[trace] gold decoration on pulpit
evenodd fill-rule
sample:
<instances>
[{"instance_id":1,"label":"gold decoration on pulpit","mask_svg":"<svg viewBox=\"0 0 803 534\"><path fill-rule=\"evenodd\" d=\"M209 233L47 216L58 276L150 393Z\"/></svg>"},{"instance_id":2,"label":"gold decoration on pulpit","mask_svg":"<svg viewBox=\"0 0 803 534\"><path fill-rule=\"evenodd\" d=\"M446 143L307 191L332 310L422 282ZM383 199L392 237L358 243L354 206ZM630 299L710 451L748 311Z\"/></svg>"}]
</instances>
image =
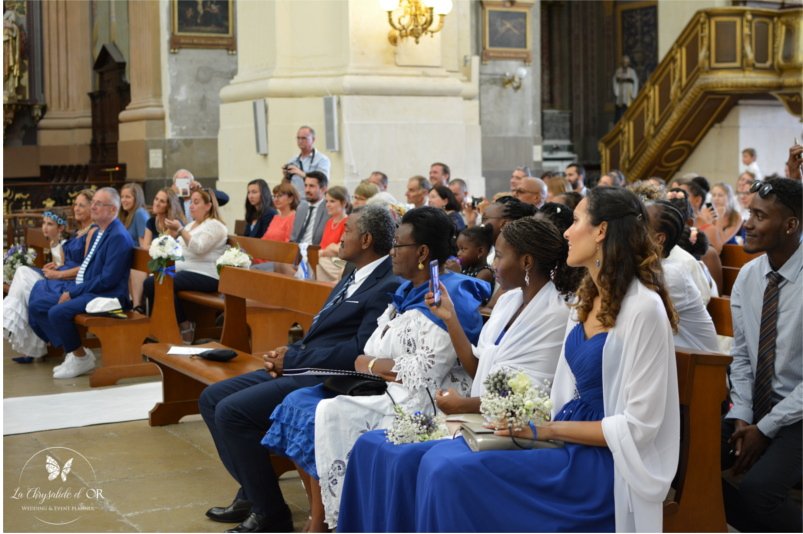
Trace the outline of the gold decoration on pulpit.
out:
<instances>
[{"instance_id":1,"label":"gold decoration on pulpit","mask_svg":"<svg viewBox=\"0 0 803 534\"><path fill-rule=\"evenodd\" d=\"M46 199L42 201L42 206L45 208L52 208L56 203L55 199L50 198Z\"/></svg>"},{"instance_id":2,"label":"gold decoration on pulpit","mask_svg":"<svg viewBox=\"0 0 803 534\"><path fill-rule=\"evenodd\" d=\"M614 168L622 170L632 181L653 176L669 178L677 172L713 126L723 120L738 100L760 94L775 96L794 116L803 117L803 80L800 75L803 58L798 45L803 28L803 9L776 10L747 7L723 7L698 11L661 61L622 118L599 142L602 173Z\"/></svg>"}]
</instances>

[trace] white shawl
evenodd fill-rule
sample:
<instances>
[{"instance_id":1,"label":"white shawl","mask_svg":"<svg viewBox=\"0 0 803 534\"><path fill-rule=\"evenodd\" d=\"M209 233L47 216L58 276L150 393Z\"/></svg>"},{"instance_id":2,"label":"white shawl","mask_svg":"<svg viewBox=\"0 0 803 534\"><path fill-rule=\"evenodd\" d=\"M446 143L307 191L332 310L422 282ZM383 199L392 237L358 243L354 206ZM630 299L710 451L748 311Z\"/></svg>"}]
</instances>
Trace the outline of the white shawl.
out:
<instances>
[{"instance_id":1,"label":"white shawl","mask_svg":"<svg viewBox=\"0 0 803 534\"><path fill-rule=\"evenodd\" d=\"M603 434L614 459L614 487L616 530L620 532L661 532L663 522L663 504L678 464L680 432L677 372L672 331L660 297L636 280L630 286L625 296L614 328L609 331L603 350L603 389L605 417L602 421ZM552 398L556 412L574 396L575 380L562 353L558 366L552 391ZM577 322L570 318L567 334Z\"/></svg>"},{"instance_id":2,"label":"white shawl","mask_svg":"<svg viewBox=\"0 0 803 534\"><path fill-rule=\"evenodd\" d=\"M472 385L471 396L476 397L485 394L483 382L489 374L503 367L523 371L530 377L534 384L541 384L545 379L552 381L564 339L564 329L570 313L570 309L551 281L539 291L511 325L497 346L495 342L504 328L523 302L523 292L518 288L507 292L499 298L488 321L483 327L476 347L472 347L475 355L479 360L476 376Z\"/></svg>"}]
</instances>

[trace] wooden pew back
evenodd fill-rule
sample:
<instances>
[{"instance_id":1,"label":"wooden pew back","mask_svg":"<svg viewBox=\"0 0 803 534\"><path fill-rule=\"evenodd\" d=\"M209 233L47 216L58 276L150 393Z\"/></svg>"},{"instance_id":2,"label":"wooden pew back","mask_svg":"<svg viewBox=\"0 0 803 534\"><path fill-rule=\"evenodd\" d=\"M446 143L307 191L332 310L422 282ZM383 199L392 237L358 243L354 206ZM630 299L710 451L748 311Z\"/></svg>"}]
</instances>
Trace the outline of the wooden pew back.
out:
<instances>
[{"instance_id":1,"label":"wooden pew back","mask_svg":"<svg viewBox=\"0 0 803 534\"><path fill-rule=\"evenodd\" d=\"M26 228L25 239L26 246L34 249L37 254L34 263L35 266L41 268L45 265L45 250L49 251L50 244L44 235L40 226Z\"/></svg>"},{"instance_id":2,"label":"wooden pew back","mask_svg":"<svg viewBox=\"0 0 803 534\"><path fill-rule=\"evenodd\" d=\"M308 331L314 317L321 309L332 289L331 285L320 282L300 280L277 274L229 267L223 267L218 290L225 296L225 316L221 343L241 351L255 353L266 351L287 343L288 330L296 323L300 324L304 331ZM264 305L249 306L246 314L246 298L249 304L256 302Z\"/></svg>"},{"instance_id":3,"label":"wooden pew back","mask_svg":"<svg viewBox=\"0 0 803 534\"><path fill-rule=\"evenodd\" d=\"M721 262L723 267L730 267L741 268L746 263L763 254L763 253L746 253L742 245L728 244L724 244L720 256Z\"/></svg>"},{"instance_id":4,"label":"wooden pew back","mask_svg":"<svg viewBox=\"0 0 803 534\"><path fill-rule=\"evenodd\" d=\"M673 485L674 495L664 503L664 532L723 532L727 530L721 484L720 453L721 403L726 397L726 370L732 358L721 354L693 353L676 351L681 422L681 443L678 469Z\"/></svg>"},{"instance_id":5,"label":"wooden pew back","mask_svg":"<svg viewBox=\"0 0 803 534\"><path fill-rule=\"evenodd\" d=\"M722 266L722 277L723 281L719 291L720 295L727 296L731 294L732 289L741 268L733 267L726 267Z\"/></svg>"},{"instance_id":6,"label":"wooden pew back","mask_svg":"<svg viewBox=\"0 0 803 534\"><path fill-rule=\"evenodd\" d=\"M726 297L711 297L707 306L707 310L713 321L717 334L723 336L733 337L733 329L730 303L730 299Z\"/></svg>"},{"instance_id":7,"label":"wooden pew back","mask_svg":"<svg viewBox=\"0 0 803 534\"><path fill-rule=\"evenodd\" d=\"M262 259L280 263L294 264L299 257L299 249L296 243L273 241L235 235L230 235L228 243L233 246L238 246L254 258ZM318 263L318 258L319 246L310 245L307 250L308 257L313 273Z\"/></svg>"}]
</instances>

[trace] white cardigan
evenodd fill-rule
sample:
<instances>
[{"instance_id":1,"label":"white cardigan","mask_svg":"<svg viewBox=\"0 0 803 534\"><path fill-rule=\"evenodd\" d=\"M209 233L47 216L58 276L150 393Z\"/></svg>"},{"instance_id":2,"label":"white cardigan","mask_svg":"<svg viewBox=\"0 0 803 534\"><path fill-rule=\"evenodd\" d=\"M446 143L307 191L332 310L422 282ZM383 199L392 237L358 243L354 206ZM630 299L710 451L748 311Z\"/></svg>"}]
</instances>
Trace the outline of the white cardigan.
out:
<instances>
[{"instance_id":1,"label":"white cardigan","mask_svg":"<svg viewBox=\"0 0 803 534\"><path fill-rule=\"evenodd\" d=\"M620 532L661 532L663 522L663 503L678 466L680 430L676 360L671 327L660 297L635 279L627 291L614 327L609 331L603 350L602 365L603 395L605 416L602 421L603 434L614 459L614 490L616 530ZM575 379L562 353L551 393L556 412L575 395ZM576 325L576 318L570 318L567 333Z\"/></svg>"},{"instance_id":2,"label":"white cardigan","mask_svg":"<svg viewBox=\"0 0 803 534\"><path fill-rule=\"evenodd\" d=\"M227 247L228 232L226 226L217 219L208 218L199 224L195 221L184 227L192 235L188 245L180 235L178 241L183 250L183 260L176 261L176 272L188 271L204 275L212 278L219 279L216 266L216 261L225 251Z\"/></svg>"}]
</instances>

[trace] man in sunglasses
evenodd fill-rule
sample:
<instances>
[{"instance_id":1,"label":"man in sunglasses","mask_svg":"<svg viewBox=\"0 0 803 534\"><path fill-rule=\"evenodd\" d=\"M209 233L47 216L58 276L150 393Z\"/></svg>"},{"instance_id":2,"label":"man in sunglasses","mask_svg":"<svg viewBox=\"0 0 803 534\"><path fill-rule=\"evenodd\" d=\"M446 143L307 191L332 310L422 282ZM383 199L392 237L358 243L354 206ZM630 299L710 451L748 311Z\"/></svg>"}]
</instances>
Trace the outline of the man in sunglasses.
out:
<instances>
[{"instance_id":1,"label":"man in sunglasses","mask_svg":"<svg viewBox=\"0 0 803 534\"><path fill-rule=\"evenodd\" d=\"M748 253L766 252L742 267L732 290L731 298L734 338L730 371L732 408L723 421L723 468L732 467L735 475L744 475L737 488L725 480L723 488L728 523L741 532L774 531L802 531L800 504L791 500L789 490L801 480L801 440L803 436L803 345L800 329L803 319L803 273L803 250L801 246L801 182L771 177L763 182L755 182L750 190L754 195L749 205L750 215L744 225L746 232L744 248Z\"/></svg>"}]
</instances>

